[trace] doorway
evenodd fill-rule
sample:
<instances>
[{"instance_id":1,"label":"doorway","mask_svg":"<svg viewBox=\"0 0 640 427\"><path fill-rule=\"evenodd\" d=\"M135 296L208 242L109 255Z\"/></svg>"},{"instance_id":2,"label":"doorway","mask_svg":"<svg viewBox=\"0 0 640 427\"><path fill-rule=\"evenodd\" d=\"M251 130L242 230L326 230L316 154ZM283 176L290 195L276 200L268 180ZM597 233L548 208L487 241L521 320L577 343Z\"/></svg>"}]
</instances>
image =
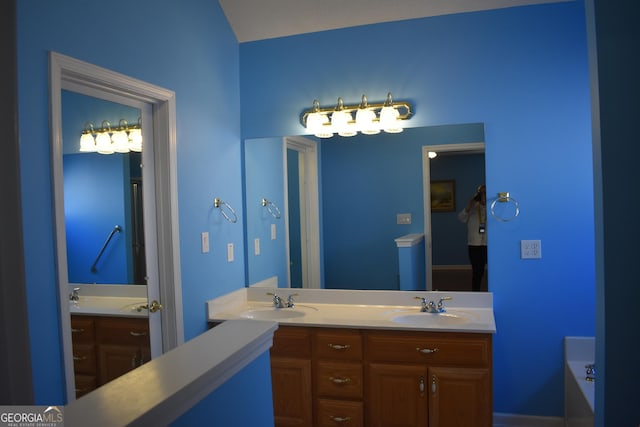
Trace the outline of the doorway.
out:
<instances>
[{"instance_id":1,"label":"doorway","mask_svg":"<svg viewBox=\"0 0 640 427\"><path fill-rule=\"evenodd\" d=\"M67 267L66 238L64 206L62 123L62 90L69 91L138 108L142 115L142 133L149 142L143 153L143 205L145 233L147 297L149 301L159 301L163 308L161 314L149 316L149 329L151 338L151 356L156 357L184 342L183 334L179 250L178 242L175 115L175 94L171 91L51 51L50 56L50 113L52 156L52 167L55 206L54 210L56 234L61 336L64 355L64 372L67 400L72 402L75 398L74 376L69 305L69 281Z\"/></svg>"},{"instance_id":2,"label":"doorway","mask_svg":"<svg viewBox=\"0 0 640 427\"><path fill-rule=\"evenodd\" d=\"M317 144L313 141L300 137L284 137L284 168L286 228L287 234L287 258L289 262L288 277L288 287L312 288L317 289L321 287L320 272L319 192L318 187L318 163Z\"/></svg>"},{"instance_id":3,"label":"doorway","mask_svg":"<svg viewBox=\"0 0 640 427\"><path fill-rule=\"evenodd\" d=\"M434 254L433 237L434 233L433 224L433 216L431 202L431 185L432 177L430 152L436 152L438 156L447 155L484 154L485 148L485 142L472 143L450 144L423 146L422 151L423 189L424 215L425 244L426 286L426 290L463 290L461 289L446 289L439 285L434 288ZM462 270L455 268L447 268L452 276L469 276L469 291L470 289L470 271ZM465 188L460 188L461 194L465 195L467 191L472 191ZM466 240L461 242L466 254ZM450 214L457 216L457 212L460 208ZM442 275L442 270L437 272Z\"/></svg>"}]
</instances>

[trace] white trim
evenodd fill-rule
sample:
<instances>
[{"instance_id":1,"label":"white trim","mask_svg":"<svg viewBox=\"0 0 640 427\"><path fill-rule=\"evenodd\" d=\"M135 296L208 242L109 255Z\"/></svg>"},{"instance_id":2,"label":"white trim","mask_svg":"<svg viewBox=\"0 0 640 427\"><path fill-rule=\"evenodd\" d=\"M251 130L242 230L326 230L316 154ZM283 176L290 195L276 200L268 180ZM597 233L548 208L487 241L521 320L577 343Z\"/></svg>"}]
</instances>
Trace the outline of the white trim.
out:
<instances>
[{"instance_id":1,"label":"white trim","mask_svg":"<svg viewBox=\"0 0 640 427\"><path fill-rule=\"evenodd\" d=\"M460 151L481 152L485 151L485 142L476 142L474 143L446 144L438 145L428 145L422 146L422 161L423 183L423 199L425 246L425 260L426 272L425 277L427 290L432 290L432 271L433 267L432 248L431 208L430 199L431 201L430 184L431 178L430 167L430 160L428 153L432 151L440 153L445 152L456 152Z\"/></svg>"},{"instance_id":2,"label":"white trim","mask_svg":"<svg viewBox=\"0 0 640 427\"><path fill-rule=\"evenodd\" d=\"M317 289L321 288L320 277L320 236L319 215L318 160L317 145L314 141L301 137L288 136L283 139L284 147L283 151L284 161L284 177L286 246L287 260L290 260L289 235L289 211L287 179L288 175L287 166L287 149L293 149L302 154L302 163L303 185L301 185L301 222L303 237L302 251L303 263L303 287ZM291 286L290 270L287 265L288 286Z\"/></svg>"},{"instance_id":3,"label":"white trim","mask_svg":"<svg viewBox=\"0 0 640 427\"><path fill-rule=\"evenodd\" d=\"M564 418L560 417L550 417L501 413L494 413L493 418L493 427L564 427L565 425Z\"/></svg>"},{"instance_id":4,"label":"white trim","mask_svg":"<svg viewBox=\"0 0 640 427\"><path fill-rule=\"evenodd\" d=\"M63 149L61 123L61 90L65 89L130 105L148 104L152 113L154 149L153 162L157 170L164 173L155 173L156 224L158 256L157 275L160 295L159 299L164 308L161 318L163 350L167 351L184 342L184 333L182 312L177 203L177 180L175 98L174 92L55 52L50 52L49 70L50 86L50 113L51 159L53 179L54 208L60 313L60 322L64 360L64 374L68 401L75 400L70 318L68 303L68 281L64 211L62 156ZM150 320L150 327L157 329L156 322Z\"/></svg>"}]
</instances>

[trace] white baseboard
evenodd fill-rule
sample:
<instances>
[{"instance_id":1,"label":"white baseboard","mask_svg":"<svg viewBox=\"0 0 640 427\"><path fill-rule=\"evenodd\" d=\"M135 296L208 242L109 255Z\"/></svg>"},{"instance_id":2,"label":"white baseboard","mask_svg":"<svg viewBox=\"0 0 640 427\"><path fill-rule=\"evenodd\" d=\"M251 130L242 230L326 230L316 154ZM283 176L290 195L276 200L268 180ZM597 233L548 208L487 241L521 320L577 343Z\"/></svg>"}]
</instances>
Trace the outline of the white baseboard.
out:
<instances>
[{"instance_id":1,"label":"white baseboard","mask_svg":"<svg viewBox=\"0 0 640 427\"><path fill-rule=\"evenodd\" d=\"M512 414L500 413L494 413L493 422L493 427L564 427L565 425L564 418L560 417L550 417L536 416Z\"/></svg>"}]
</instances>

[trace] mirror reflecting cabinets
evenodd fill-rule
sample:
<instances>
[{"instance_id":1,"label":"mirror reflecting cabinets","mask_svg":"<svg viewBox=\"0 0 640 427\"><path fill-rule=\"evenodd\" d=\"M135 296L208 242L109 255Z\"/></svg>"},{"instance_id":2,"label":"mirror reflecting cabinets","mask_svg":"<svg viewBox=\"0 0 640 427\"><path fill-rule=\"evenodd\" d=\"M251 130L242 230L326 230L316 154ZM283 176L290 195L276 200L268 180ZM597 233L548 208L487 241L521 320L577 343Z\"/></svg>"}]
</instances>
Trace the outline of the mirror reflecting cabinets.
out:
<instances>
[{"instance_id":1,"label":"mirror reflecting cabinets","mask_svg":"<svg viewBox=\"0 0 640 427\"><path fill-rule=\"evenodd\" d=\"M318 217L318 264L317 276L321 287L337 289L399 289L398 254L394 239L407 234L425 233L427 246L425 266L431 261L434 275L429 288L443 290L471 290L470 270L467 252L466 226L457 219L457 212L463 208L485 176L484 147L484 126L480 123L407 129L402 134L362 136L322 140L300 137L249 139L244 142L245 158L247 277L249 285L277 276L279 286L300 286L296 276L298 270L305 274L308 248L307 241L315 239L297 219L310 216L309 203L299 184L306 185L309 178L309 164L305 160L305 152L288 149L287 141L293 138L315 146L319 198L316 202ZM277 230L287 231L288 235L279 234L271 249L261 245L259 255L255 251L255 239L263 240L273 219L254 207L265 196L283 199L283 224L276 223ZM451 180L455 183L451 211L430 211L431 202L425 203L425 182ZM433 159L424 158L422 146L447 146L447 151ZM307 209L301 216L299 209Z\"/></svg>"}]
</instances>

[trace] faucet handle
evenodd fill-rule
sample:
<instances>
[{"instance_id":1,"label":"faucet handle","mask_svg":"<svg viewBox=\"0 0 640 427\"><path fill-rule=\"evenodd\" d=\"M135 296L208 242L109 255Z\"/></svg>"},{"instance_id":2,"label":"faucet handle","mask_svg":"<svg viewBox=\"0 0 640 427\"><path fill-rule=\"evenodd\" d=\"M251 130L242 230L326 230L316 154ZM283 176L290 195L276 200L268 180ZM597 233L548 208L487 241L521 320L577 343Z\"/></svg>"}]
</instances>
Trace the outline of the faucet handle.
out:
<instances>
[{"instance_id":1,"label":"faucet handle","mask_svg":"<svg viewBox=\"0 0 640 427\"><path fill-rule=\"evenodd\" d=\"M452 300L452 297L450 296L447 296L440 298L437 305L438 307L438 309L442 309L444 306L443 302L445 301Z\"/></svg>"},{"instance_id":2,"label":"faucet handle","mask_svg":"<svg viewBox=\"0 0 640 427\"><path fill-rule=\"evenodd\" d=\"M288 294L287 301L287 307L290 308L294 308L294 296L298 296L298 293L294 293L289 295Z\"/></svg>"}]
</instances>

